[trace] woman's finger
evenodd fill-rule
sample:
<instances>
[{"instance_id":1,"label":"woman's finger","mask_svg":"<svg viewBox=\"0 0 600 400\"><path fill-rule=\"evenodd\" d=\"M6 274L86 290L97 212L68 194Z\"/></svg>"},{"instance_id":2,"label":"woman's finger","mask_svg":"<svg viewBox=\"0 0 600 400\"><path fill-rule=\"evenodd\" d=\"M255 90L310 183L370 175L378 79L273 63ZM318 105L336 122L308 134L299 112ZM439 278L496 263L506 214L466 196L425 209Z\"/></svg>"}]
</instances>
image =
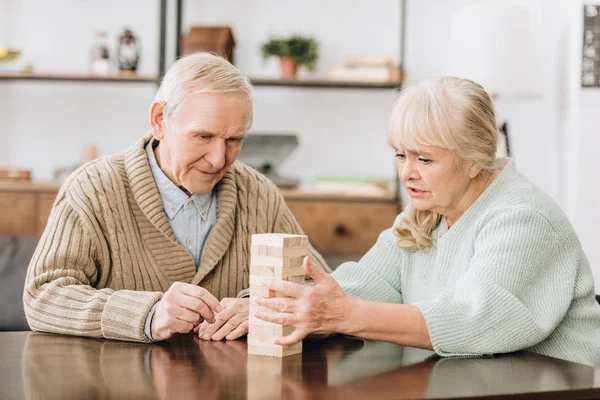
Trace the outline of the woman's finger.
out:
<instances>
[{"instance_id":1,"label":"woman's finger","mask_svg":"<svg viewBox=\"0 0 600 400\"><path fill-rule=\"evenodd\" d=\"M260 306L269 308L275 311L292 313L296 310L296 306L297 300L292 298L262 298L258 297L260 298L256 298L255 303Z\"/></svg>"},{"instance_id":2,"label":"woman's finger","mask_svg":"<svg viewBox=\"0 0 600 400\"><path fill-rule=\"evenodd\" d=\"M294 314L288 313L273 312L265 309L257 311L254 315L256 318L261 319L265 321L274 323L279 325L288 326L293 326L296 321Z\"/></svg>"},{"instance_id":3,"label":"woman's finger","mask_svg":"<svg viewBox=\"0 0 600 400\"><path fill-rule=\"evenodd\" d=\"M301 341L307 336L307 332L305 330L301 329L295 329L292 333L288 335L281 338L277 339L274 340L274 344L285 346L287 346L295 344Z\"/></svg>"}]
</instances>

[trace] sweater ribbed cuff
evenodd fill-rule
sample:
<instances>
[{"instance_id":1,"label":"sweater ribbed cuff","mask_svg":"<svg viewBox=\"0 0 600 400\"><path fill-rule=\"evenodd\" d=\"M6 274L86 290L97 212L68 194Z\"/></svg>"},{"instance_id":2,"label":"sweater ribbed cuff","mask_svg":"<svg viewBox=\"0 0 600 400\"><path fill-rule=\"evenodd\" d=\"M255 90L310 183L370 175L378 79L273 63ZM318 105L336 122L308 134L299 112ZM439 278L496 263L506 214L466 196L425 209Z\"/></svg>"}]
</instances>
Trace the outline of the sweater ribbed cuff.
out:
<instances>
[{"instance_id":1,"label":"sweater ribbed cuff","mask_svg":"<svg viewBox=\"0 0 600 400\"><path fill-rule=\"evenodd\" d=\"M146 319L153 305L162 298L162 293L158 292L144 292L128 290L121 290L113 293L108 300L103 310L101 321L101 325L103 336L108 339L124 340L140 342L150 342L144 331Z\"/></svg>"},{"instance_id":2,"label":"sweater ribbed cuff","mask_svg":"<svg viewBox=\"0 0 600 400\"><path fill-rule=\"evenodd\" d=\"M450 317L451 313L444 310L445 306L444 303L434 300L413 303L412 305L418 308L424 317L434 351L441 357L476 357L482 354L462 352L450 352L445 349L454 347L460 343L455 343L457 334L447 327L453 326L452 317L446 318L446 314Z\"/></svg>"}]
</instances>

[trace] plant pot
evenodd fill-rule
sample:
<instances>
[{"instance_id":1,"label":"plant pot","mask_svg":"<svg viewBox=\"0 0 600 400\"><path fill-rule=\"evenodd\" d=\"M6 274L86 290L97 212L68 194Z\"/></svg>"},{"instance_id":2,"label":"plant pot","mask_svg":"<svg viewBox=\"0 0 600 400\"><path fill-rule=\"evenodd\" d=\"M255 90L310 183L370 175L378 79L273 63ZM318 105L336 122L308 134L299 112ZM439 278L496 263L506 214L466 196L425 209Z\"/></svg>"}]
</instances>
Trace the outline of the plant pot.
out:
<instances>
[{"instance_id":1,"label":"plant pot","mask_svg":"<svg viewBox=\"0 0 600 400\"><path fill-rule=\"evenodd\" d=\"M297 65L291 58L287 57L280 57L281 67L281 79L286 80L291 80L296 79L297 75Z\"/></svg>"}]
</instances>

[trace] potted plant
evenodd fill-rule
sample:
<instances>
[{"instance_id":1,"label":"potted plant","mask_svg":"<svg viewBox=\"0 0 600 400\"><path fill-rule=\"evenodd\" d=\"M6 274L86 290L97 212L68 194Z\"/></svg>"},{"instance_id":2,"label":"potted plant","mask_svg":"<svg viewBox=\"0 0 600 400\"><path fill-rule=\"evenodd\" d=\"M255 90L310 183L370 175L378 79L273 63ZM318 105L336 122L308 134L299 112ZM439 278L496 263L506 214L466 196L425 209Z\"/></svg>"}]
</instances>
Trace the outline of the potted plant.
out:
<instances>
[{"instance_id":1,"label":"potted plant","mask_svg":"<svg viewBox=\"0 0 600 400\"><path fill-rule=\"evenodd\" d=\"M298 35L295 35L288 38L271 38L261 46L261 50L264 61L272 56L279 56L281 64L281 79L296 79L297 67L304 65L310 71L314 71L318 57L318 43L315 39Z\"/></svg>"}]
</instances>

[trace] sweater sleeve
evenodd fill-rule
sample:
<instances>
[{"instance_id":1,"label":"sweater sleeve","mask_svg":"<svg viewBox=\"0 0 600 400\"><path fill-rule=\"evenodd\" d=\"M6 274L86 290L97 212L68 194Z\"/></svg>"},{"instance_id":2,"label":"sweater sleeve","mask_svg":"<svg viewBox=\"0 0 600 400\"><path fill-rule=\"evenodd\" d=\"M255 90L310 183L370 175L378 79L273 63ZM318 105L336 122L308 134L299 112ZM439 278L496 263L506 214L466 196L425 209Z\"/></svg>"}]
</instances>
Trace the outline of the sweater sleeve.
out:
<instances>
[{"instance_id":1,"label":"sweater sleeve","mask_svg":"<svg viewBox=\"0 0 600 400\"><path fill-rule=\"evenodd\" d=\"M151 308L162 297L162 293L125 290L115 291L108 288L95 289L95 286L101 274L102 265L111 262L99 252L100 237L86 224L65 198L59 194L59 198L53 208L48 223L28 268L23 298L26 317L32 330L63 334L145 342L150 340L144 333L144 323Z\"/></svg>"},{"instance_id":2,"label":"sweater sleeve","mask_svg":"<svg viewBox=\"0 0 600 400\"><path fill-rule=\"evenodd\" d=\"M339 266L332 275L348 295L358 299L370 301L403 304L401 285L401 269L405 258L405 251L397 247L398 238L394 235L393 227L381 233L374 246L357 262L348 262ZM396 218L395 227L402 215Z\"/></svg>"},{"instance_id":3,"label":"sweater sleeve","mask_svg":"<svg viewBox=\"0 0 600 400\"><path fill-rule=\"evenodd\" d=\"M571 243L564 243L545 217L531 209L516 209L491 218L482 228L474 241L474 253L468 265L454 267L467 269L453 288L442 293L435 299L415 303L424 316L434 349L440 356L462 356L501 353L522 350L543 341L558 325L566 313L571 302L576 274L577 255L573 253L579 247Z\"/></svg>"}]
</instances>

